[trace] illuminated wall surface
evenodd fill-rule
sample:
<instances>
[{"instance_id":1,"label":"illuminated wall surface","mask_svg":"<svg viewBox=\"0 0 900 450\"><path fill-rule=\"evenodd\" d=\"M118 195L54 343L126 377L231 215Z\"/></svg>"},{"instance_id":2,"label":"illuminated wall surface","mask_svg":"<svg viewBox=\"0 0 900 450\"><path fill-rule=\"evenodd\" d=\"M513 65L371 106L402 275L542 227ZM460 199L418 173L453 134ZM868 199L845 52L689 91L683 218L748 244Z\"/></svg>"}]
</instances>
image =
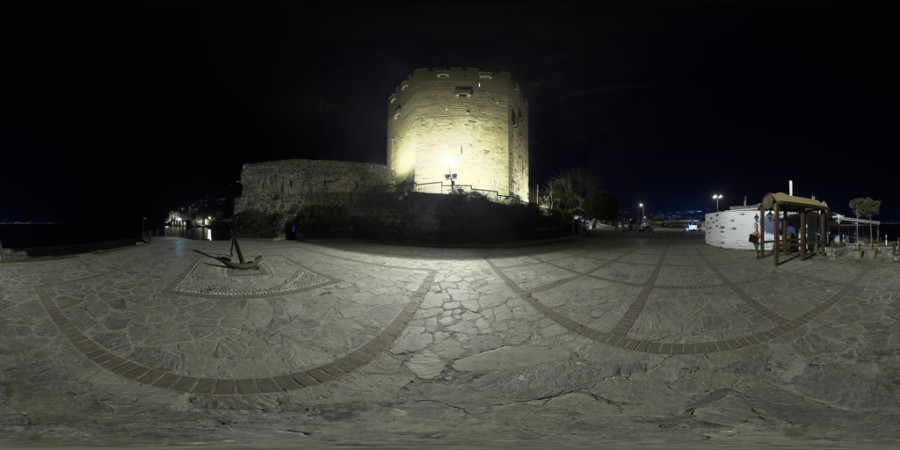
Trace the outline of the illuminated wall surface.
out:
<instances>
[{"instance_id":1,"label":"illuminated wall surface","mask_svg":"<svg viewBox=\"0 0 900 450\"><path fill-rule=\"evenodd\" d=\"M706 243L713 246L734 249L754 249L753 245L749 240L749 236L753 231L755 222L753 217L759 215L759 209L749 208L747 209L734 209L726 210L716 213L707 213L705 218L706 234ZM765 215L763 219L765 223L765 233L766 249L771 250L774 239L774 222ZM808 239L815 240L815 236L818 229L818 218L816 214L810 213L807 217L808 224L807 228L809 234ZM788 219L787 234L796 234L799 227L799 215L789 214Z\"/></svg>"},{"instance_id":2,"label":"illuminated wall surface","mask_svg":"<svg viewBox=\"0 0 900 450\"><path fill-rule=\"evenodd\" d=\"M755 222L753 218L759 214L759 209L749 209L745 210L725 210L715 213L707 213L705 217L706 243L713 246L734 249L744 249L753 250L753 245L749 240L749 236L753 231ZM772 242L773 222L766 222L766 242ZM772 245L767 245L768 250Z\"/></svg>"},{"instance_id":3,"label":"illuminated wall surface","mask_svg":"<svg viewBox=\"0 0 900 450\"><path fill-rule=\"evenodd\" d=\"M417 70L395 89L388 102L388 132L387 155L388 165L394 172L398 184L439 182L445 180L444 175L451 171L458 174L457 185L471 185L474 189L495 190L501 195L516 195L523 199L528 199L528 106L518 86L508 72L496 72L470 68L428 69L423 68Z\"/></svg>"}]
</instances>

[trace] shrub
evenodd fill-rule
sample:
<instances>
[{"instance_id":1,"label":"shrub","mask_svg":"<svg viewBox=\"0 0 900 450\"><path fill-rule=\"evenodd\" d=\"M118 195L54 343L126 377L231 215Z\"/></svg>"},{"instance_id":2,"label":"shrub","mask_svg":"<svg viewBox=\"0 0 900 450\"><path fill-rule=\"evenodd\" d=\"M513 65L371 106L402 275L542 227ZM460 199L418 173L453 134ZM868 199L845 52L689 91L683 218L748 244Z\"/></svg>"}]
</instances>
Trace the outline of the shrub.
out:
<instances>
[{"instance_id":1,"label":"shrub","mask_svg":"<svg viewBox=\"0 0 900 450\"><path fill-rule=\"evenodd\" d=\"M448 195L417 193L374 194L357 202L352 206L312 205L297 209L285 216L275 213L265 213L258 211L245 211L237 216L237 229L241 235L269 238L276 237L295 224L297 233L319 235L352 233L356 237L388 241L456 244L513 242L569 233L572 225L572 214L554 210L545 215L535 204L505 203L493 202L481 195L452 194Z\"/></svg>"},{"instance_id":2,"label":"shrub","mask_svg":"<svg viewBox=\"0 0 900 450\"><path fill-rule=\"evenodd\" d=\"M545 236L549 233L568 233L571 225L571 215L556 213L546 217L536 205L494 203L479 195L442 195L413 193L399 195L391 194L374 199L356 211L354 232L359 237L393 241L455 243L486 243L524 240Z\"/></svg>"}]
</instances>

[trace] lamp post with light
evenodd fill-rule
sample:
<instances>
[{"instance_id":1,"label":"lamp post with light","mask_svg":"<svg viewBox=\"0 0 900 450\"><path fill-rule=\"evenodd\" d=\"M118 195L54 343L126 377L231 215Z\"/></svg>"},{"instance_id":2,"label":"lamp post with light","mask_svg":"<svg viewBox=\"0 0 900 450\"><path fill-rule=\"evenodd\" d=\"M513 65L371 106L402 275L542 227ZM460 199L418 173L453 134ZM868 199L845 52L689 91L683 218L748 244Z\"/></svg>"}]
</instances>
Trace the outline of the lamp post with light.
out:
<instances>
[{"instance_id":1,"label":"lamp post with light","mask_svg":"<svg viewBox=\"0 0 900 450\"><path fill-rule=\"evenodd\" d=\"M451 167L453 160L451 156L446 156L444 159L445 164L448 166L448 173L444 175L445 179L451 181L451 193L455 193L456 189L455 188L455 179L457 178L457 174L452 172Z\"/></svg>"},{"instance_id":2,"label":"lamp post with light","mask_svg":"<svg viewBox=\"0 0 900 450\"><path fill-rule=\"evenodd\" d=\"M644 205L643 203L639 203L639 205L641 208L641 222L643 222L645 218Z\"/></svg>"},{"instance_id":3,"label":"lamp post with light","mask_svg":"<svg viewBox=\"0 0 900 450\"><path fill-rule=\"evenodd\" d=\"M719 199L720 199L724 196L721 194L716 194L718 195L713 195L712 199L716 200L717 212L718 214L719 210Z\"/></svg>"}]
</instances>

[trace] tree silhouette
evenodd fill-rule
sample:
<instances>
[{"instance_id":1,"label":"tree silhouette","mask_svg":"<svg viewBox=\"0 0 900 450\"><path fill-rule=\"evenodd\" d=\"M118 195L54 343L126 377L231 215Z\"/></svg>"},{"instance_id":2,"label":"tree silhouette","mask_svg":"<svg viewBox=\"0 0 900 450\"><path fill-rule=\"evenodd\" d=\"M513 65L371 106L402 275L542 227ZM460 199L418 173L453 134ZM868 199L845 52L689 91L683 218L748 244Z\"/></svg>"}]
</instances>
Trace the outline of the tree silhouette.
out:
<instances>
[{"instance_id":1,"label":"tree silhouette","mask_svg":"<svg viewBox=\"0 0 900 450\"><path fill-rule=\"evenodd\" d=\"M856 216L858 220L861 215L871 221L872 217L880 213L881 200L875 200L867 196L866 198L854 198L849 202L849 206ZM872 223L869 223L870 233L870 239L872 236ZM858 222L857 225L857 234L856 232L857 241L859 236L858 231Z\"/></svg>"},{"instance_id":2,"label":"tree silhouette","mask_svg":"<svg viewBox=\"0 0 900 450\"><path fill-rule=\"evenodd\" d=\"M607 191L599 191L588 194L585 198L584 203L584 214L589 217L600 220L613 221L617 219L619 212L620 202L617 196Z\"/></svg>"},{"instance_id":3,"label":"tree silhouette","mask_svg":"<svg viewBox=\"0 0 900 450\"><path fill-rule=\"evenodd\" d=\"M554 202L562 205L562 209L569 211L583 209L583 202L585 197L592 192L596 191L598 183L598 176L592 171L584 167L579 166L566 169L561 169L557 173L550 181L549 185L552 197L555 197Z\"/></svg>"}]
</instances>

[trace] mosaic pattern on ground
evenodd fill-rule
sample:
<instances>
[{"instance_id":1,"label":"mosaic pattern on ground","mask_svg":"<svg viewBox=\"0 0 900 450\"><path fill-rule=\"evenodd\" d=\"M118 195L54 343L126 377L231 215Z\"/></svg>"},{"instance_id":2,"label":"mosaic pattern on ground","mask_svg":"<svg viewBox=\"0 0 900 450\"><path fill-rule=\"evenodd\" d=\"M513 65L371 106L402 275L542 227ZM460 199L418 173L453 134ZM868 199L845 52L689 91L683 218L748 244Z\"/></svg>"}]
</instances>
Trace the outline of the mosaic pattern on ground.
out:
<instances>
[{"instance_id":1,"label":"mosaic pattern on ground","mask_svg":"<svg viewBox=\"0 0 900 450\"><path fill-rule=\"evenodd\" d=\"M300 265L281 256L272 256L263 259L259 265L259 270L238 270L229 268L217 262L199 259L187 269L169 290L174 293L212 298L255 297L264 297L287 294L320 287L335 282L335 280L307 269Z\"/></svg>"}]
</instances>

